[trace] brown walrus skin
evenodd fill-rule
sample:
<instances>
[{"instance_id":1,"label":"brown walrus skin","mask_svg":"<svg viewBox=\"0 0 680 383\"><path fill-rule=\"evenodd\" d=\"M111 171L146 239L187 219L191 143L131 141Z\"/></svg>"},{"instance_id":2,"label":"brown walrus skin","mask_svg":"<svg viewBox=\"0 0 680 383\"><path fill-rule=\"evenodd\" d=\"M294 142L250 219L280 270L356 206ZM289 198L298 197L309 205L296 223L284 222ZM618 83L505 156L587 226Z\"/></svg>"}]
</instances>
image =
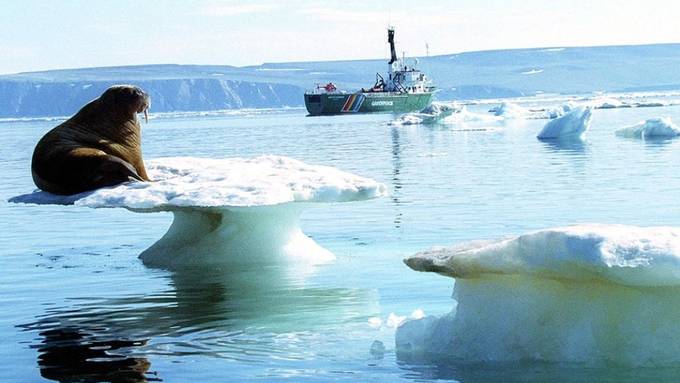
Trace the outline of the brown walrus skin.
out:
<instances>
[{"instance_id":1,"label":"brown walrus skin","mask_svg":"<svg viewBox=\"0 0 680 383\"><path fill-rule=\"evenodd\" d=\"M137 118L137 113L146 113L150 103L149 97L138 87L127 85L117 85L109 88L98 98L85 105L78 113L50 131L38 142L32 157L32 177L37 187L45 191L56 194L69 195L115 185L132 180L149 181L142 158L140 124Z\"/></svg>"}]
</instances>

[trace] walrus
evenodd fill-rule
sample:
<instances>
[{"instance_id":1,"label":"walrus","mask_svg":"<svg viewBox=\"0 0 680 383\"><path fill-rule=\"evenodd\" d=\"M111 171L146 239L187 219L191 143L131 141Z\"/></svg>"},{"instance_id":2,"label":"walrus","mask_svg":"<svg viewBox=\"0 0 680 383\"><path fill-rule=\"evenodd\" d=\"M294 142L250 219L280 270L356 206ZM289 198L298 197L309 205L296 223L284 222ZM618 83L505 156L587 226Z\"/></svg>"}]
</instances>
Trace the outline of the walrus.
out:
<instances>
[{"instance_id":1,"label":"walrus","mask_svg":"<svg viewBox=\"0 0 680 383\"><path fill-rule=\"evenodd\" d=\"M56 194L70 195L131 181L150 181L143 163L141 148L141 127L136 115L142 112L148 121L147 111L150 105L150 97L135 85L116 85L107 89L101 96L82 107L75 115L46 133L37 144L33 153L31 170L35 185L44 191Z\"/></svg>"}]
</instances>

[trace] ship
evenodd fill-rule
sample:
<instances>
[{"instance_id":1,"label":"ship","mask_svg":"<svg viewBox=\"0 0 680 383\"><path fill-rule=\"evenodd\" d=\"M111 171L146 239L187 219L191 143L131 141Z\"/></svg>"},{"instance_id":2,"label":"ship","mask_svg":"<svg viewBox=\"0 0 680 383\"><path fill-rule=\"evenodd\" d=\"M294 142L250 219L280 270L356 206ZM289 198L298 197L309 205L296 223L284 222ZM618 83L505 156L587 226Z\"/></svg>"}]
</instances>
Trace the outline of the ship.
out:
<instances>
[{"instance_id":1,"label":"ship","mask_svg":"<svg viewBox=\"0 0 680 383\"><path fill-rule=\"evenodd\" d=\"M405 56L398 60L396 53L394 39L394 27L388 27L388 39L391 55L388 65L386 78L377 72L375 84L370 89L363 89L353 92L346 92L339 89L331 82L324 85L319 85L304 94L305 105L310 116L386 112L407 112L420 111L431 103L435 88L429 78L417 68L418 60L414 59L412 65L407 65Z\"/></svg>"}]
</instances>

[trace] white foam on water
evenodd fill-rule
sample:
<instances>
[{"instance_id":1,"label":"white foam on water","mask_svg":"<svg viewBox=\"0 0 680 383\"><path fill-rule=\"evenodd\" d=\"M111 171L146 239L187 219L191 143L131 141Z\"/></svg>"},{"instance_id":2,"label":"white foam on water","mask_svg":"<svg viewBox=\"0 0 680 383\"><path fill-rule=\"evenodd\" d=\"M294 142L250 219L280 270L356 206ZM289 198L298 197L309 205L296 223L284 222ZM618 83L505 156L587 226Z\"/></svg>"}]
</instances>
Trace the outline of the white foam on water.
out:
<instances>
[{"instance_id":1,"label":"white foam on water","mask_svg":"<svg viewBox=\"0 0 680 383\"><path fill-rule=\"evenodd\" d=\"M559 139L561 140L574 139L578 140L583 138L590 126L592 115L592 108L588 106L579 106L571 109L563 115L549 121L542 129L537 136L538 139Z\"/></svg>"},{"instance_id":2,"label":"white foam on water","mask_svg":"<svg viewBox=\"0 0 680 383\"><path fill-rule=\"evenodd\" d=\"M299 218L303 209L313 203L361 201L386 195L386 187L381 183L327 166L309 165L294 159L272 155L253 158L209 159L188 157L166 158L146 161L147 171L153 182L134 182L72 196L59 196L40 191L12 198L9 202L47 204L70 204L94 208L124 208L137 212L172 211L174 220L167 233L140 256L146 264L159 267L176 268L194 264L239 265L259 265L265 262L279 262L302 261L310 263L326 262L335 258L332 254L303 233L299 226Z\"/></svg>"},{"instance_id":3,"label":"white foam on water","mask_svg":"<svg viewBox=\"0 0 680 383\"><path fill-rule=\"evenodd\" d=\"M640 122L632 126L617 130L615 133L619 137L646 139L661 138L672 138L680 136L680 128L672 122L671 117L666 117L662 118L655 118Z\"/></svg>"},{"instance_id":4,"label":"white foam on water","mask_svg":"<svg viewBox=\"0 0 680 383\"><path fill-rule=\"evenodd\" d=\"M611 363L640 366L666 365L680 362L680 265L680 227L640 227L620 225L589 224L543 230L495 241L478 241L447 248L436 248L413 255L404 261L414 270L434 272L455 278L454 295L458 305L444 317L427 316L419 320L407 321L397 329L396 348L400 353L444 356L469 361L508 361L527 360L556 362Z\"/></svg>"}]
</instances>

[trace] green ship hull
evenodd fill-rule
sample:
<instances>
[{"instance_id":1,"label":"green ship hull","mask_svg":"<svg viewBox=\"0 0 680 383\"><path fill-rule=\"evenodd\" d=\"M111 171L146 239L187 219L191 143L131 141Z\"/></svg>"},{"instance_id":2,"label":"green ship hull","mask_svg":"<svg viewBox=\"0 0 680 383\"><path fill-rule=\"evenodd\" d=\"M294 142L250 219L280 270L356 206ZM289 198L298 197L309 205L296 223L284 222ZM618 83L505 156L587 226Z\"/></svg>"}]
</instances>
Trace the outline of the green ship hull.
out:
<instances>
[{"instance_id":1,"label":"green ship hull","mask_svg":"<svg viewBox=\"0 0 680 383\"><path fill-rule=\"evenodd\" d=\"M352 94L334 93L306 93L304 97L307 110L311 116L324 115L339 115L343 114L393 112L401 113L406 112L420 111L431 103L433 92L412 93L392 92L357 92Z\"/></svg>"}]
</instances>

